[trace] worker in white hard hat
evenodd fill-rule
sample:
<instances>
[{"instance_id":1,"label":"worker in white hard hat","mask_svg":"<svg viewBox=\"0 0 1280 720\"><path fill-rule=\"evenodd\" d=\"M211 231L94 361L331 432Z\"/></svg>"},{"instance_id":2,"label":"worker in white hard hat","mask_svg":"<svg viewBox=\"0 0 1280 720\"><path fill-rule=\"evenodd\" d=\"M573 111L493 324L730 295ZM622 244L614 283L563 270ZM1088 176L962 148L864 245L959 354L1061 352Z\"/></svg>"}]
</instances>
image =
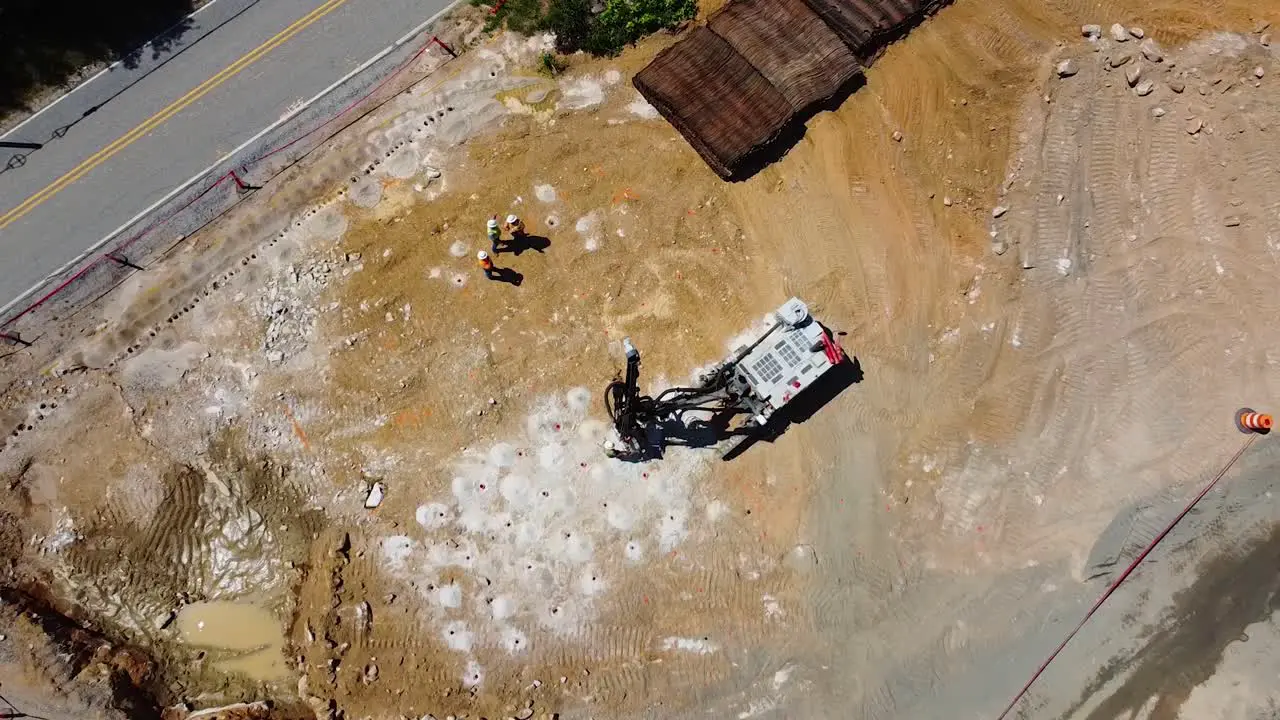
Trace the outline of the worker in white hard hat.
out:
<instances>
[{"instance_id":1,"label":"worker in white hard hat","mask_svg":"<svg viewBox=\"0 0 1280 720\"><path fill-rule=\"evenodd\" d=\"M480 266L487 277L492 278L495 271L494 263L487 252L482 250L477 253L477 259Z\"/></svg>"},{"instance_id":2,"label":"worker in white hard hat","mask_svg":"<svg viewBox=\"0 0 1280 720\"><path fill-rule=\"evenodd\" d=\"M487 237L491 245L491 251L495 256L500 252L499 247L501 240L501 235L498 218L495 214L487 221Z\"/></svg>"},{"instance_id":3,"label":"worker in white hard hat","mask_svg":"<svg viewBox=\"0 0 1280 720\"><path fill-rule=\"evenodd\" d=\"M509 214L503 227L512 235L513 239L517 239L526 234L525 226L522 220L517 216L513 214Z\"/></svg>"}]
</instances>

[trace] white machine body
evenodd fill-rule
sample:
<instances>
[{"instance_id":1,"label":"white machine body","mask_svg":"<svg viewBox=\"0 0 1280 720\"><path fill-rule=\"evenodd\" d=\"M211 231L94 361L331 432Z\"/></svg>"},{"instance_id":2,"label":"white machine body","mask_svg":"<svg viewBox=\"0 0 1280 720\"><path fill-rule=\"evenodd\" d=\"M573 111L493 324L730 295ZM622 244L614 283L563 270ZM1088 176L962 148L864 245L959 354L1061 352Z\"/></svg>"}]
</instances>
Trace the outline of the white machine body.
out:
<instances>
[{"instance_id":1,"label":"white machine body","mask_svg":"<svg viewBox=\"0 0 1280 720\"><path fill-rule=\"evenodd\" d=\"M791 298L765 319L765 328L761 338L748 345L738 348L726 362L736 362L738 376L765 405L764 411L757 414L757 422L762 424L772 412L786 405L840 361L842 353L827 335L825 329L810 316L807 306L799 299Z\"/></svg>"}]
</instances>

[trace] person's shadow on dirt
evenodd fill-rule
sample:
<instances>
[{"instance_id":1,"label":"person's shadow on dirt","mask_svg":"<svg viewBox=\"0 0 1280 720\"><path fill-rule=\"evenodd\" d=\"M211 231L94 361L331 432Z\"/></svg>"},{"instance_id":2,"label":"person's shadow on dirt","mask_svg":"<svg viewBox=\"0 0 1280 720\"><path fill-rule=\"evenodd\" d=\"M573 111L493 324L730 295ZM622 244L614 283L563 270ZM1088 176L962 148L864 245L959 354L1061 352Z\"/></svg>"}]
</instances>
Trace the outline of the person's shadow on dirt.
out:
<instances>
[{"instance_id":1,"label":"person's shadow on dirt","mask_svg":"<svg viewBox=\"0 0 1280 720\"><path fill-rule=\"evenodd\" d=\"M525 276L511 268L500 268L496 267L486 272L486 276L489 280L507 283L519 288L522 283Z\"/></svg>"},{"instance_id":2,"label":"person's shadow on dirt","mask_svg":"<svg viewBox=\"0 0 1280 720\"><path fill-rule=\"evenodd\" d=\"M517 256L526 251L530 250L542 253L548 248L551 243L548 237L526 234L522 234L514 237L505 243L502 249L503 252L509 252Z\"/></svg>"}]
</instances>

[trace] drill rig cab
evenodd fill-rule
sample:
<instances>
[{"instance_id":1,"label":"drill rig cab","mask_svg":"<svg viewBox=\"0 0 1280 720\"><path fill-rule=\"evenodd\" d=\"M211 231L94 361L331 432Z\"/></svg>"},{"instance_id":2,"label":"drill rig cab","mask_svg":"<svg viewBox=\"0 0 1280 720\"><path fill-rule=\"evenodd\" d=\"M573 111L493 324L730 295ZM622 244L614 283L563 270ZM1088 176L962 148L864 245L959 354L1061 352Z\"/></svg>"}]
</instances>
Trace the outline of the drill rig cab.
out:
<instances>
[{"instance_id":1,"label":"drill rig cab","mask_svg":"<svg viewBox=\"0 0 1280 720\"><path fill-rule=\"evenodd\" d=\"M672 425L688 427L688 415L694 412L694 424L721 426L724 434L743 438L724 454L731 457L740 446L757 440L775 414L830 370L845 360L844 352L828 330L813 318L802 301L794 297L765 317L760 334L752 341L736 349L724 361L701 370L693 386L668 388L654 397L639 394L640 354L628 338L623 340L626 362L625 376L610 383L605 392L605 406L617 436L604 444L607 455L626 459L643 459L659 454L666 439L652 440ZM729 426L735 416L746 416L734 429Z\"/></svg>"}]
</instances>

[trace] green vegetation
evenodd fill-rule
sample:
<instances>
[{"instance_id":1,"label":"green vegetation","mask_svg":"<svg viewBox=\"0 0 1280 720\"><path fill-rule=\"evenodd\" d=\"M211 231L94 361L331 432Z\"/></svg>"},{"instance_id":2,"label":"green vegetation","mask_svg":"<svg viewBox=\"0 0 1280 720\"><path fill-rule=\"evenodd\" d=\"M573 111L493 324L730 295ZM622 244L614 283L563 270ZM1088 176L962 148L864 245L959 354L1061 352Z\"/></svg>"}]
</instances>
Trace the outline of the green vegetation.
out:
<instances>
[{"instance_id":1,"label":"green vegetation","mask_svg":"<svg viewBox=\"0 0 1280 720\"><path fill-rule=\"evenodd\" d=\"M615 55L625 47L658 30L674 27L695 17L697 12L697 0L604 0L602 12L592 13L591 0L506 0L489 20L489 30L504 26L513 31L528 35L547 31L555 35L557 50L563 54L582 50L595 55ZM491 0L471 0L476 4L490 4Z\"/></svg>"},{"instance_id":2,"label":"green vegetation","mask_svg":"<svg viewBox=\"0 0 1280 720\"><path fill-rule=\"evenodd\" d=\"M550 77L555 77L562 73L566 68L566 64L560 57L553 53L549 52L543 52L540 57L539 72Z\"/></svg>"},{"instance_id":3,"label":"green vegetation","mask_svg":"<svg viewBox=\"0 0 1280 720\"><path fill-rule=\"evenodd\" d=\"M120 60L130 68L149 56L157 59L163 57L188 29L191 23L183 18L194 8L193 0L133 0L121 4L73 0L69 2L50 2L46 0L0 0L0 114L22 109L32 94L64 83L87 64ZM145 47L138 47L153 37L155 42Z\"/></svg>"}]
</instances>

